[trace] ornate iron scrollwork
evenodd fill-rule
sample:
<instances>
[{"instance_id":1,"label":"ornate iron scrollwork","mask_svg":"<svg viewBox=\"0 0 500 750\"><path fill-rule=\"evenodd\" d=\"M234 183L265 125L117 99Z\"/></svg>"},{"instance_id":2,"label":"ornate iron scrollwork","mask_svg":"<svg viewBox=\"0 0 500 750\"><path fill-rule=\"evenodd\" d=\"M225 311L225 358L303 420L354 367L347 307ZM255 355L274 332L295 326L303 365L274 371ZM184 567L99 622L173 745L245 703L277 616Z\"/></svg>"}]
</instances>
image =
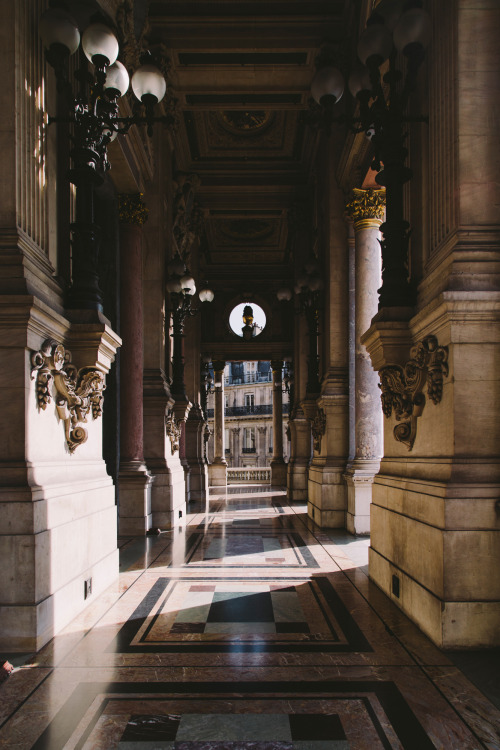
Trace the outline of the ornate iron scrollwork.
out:
<instances>
[{"instance_id":1,"label":"ornate iron scrollwork","mask_svg":"<svg viewBox=\"0 0 500 750\"><path fill-rule=\"evenodd\" d=\"M405 444L411 451L416 437L417 419L422 413L426 400L422 390L427 384L427 395L435 405L441 401L443 390L443 378L448 375L448 347L439 345L436 336L429 335L410 349L410 360L402 367L398 365L390 365L380 369L382 410L385 416L389 417L394 413L397 420L405 420L396 425L393 432L395 439Z\"/></svg>"},{"instance_id":2,"label":"ornate iron scrollwork","mask_svg":"<svg viewBox=\"0 0 500 750\"><path fill-rule=\"evenodd\" d=\"M316 412L313 420L311 425L311 429L313 437L313 445L315 451L320 452L321 448L322 437L325 433L326 429L326 414L322 408L318 408Z\"/></svg>"},{"instance_id":3,"label":"ornate iron scrollwork","mask_svg":"<svg viewBox=\"0 0 500 750\"><path fill-rule=\"evenodd\" d=\"M105 388L105 374L94 367L85 367L78 370L71 363L71 353L55 340L47 339L38 352L31 353L32 378L36 377L37 406L44 411L52 399L50 385L54 384L56 409L60 419L64 422L67 445L71 454L76 448L87 440L87 431L81 424L86 422L90 410L94 420L102 415L103 392Z\"/></svg>"},{"instance_id":4,"label":"ornate iron scrollwork","mask_svg":"<svg viewBox=\"0 0 500 750\"><path fill-rule=\"evenodd\" d=\"M180 445L181 429L179 424L176 420L173 412L171 410L166 417L166 433L170 440L171 446L171 452L173 456L179 449Z\"/></svg>"}]
</instances>

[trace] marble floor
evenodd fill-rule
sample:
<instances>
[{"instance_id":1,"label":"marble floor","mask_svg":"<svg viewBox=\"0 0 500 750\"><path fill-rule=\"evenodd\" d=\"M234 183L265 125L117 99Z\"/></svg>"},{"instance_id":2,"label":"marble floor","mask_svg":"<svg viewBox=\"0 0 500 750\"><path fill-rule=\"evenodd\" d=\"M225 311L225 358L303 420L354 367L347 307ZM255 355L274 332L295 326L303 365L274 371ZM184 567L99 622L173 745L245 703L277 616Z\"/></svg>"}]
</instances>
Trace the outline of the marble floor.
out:
<instances>
[{"instance_id":1,"label":"marble floor","mask_svg":"<svg viewBox=\"0 0 500 750\"><path fill-rule=\"evenodd\" d=\"M288 505L283 492L231 487L229 495L215 492L205 506L191 506L184 528L145 539L120 539L121 579L37 655L15 659L16 671L0 686L0 747L43 750L171 749L180 750L374 750L385 748L412 750L500 749L500 719L498 682L493 675L486 689L481 691L481 656L461 658L438 650L367 578L367 540L318 529L307 517L304 506Z\"/></svg>"}]
</instances>

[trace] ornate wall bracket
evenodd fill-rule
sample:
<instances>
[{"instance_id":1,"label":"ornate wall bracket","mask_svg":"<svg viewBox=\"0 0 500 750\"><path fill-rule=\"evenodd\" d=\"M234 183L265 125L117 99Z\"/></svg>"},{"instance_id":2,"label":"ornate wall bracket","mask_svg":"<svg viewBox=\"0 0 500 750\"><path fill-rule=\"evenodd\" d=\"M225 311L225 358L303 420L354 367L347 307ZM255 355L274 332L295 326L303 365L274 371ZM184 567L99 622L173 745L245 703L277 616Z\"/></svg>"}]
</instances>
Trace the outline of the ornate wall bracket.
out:
<instances>
[{"instance_id":1,"label":"ornate wall bracket","mask_svg":"<svg viewBox=\"0 0 500 750\"><path fill-rule=\"evenodd\" d=\"M439 345L436 337L430 334L410 349L410 358L403 367L394 364L380 368L382 406L384 414L388 418L394 413L397 420L405 420L396 425L393 432L395 439L403 443L412 451L416 435L418 418L422 413L426 400L423 389L427 384L427 395L435 405L441 401L443 390L443 378L448 375L448 347Z\"/></svg>"},{"instance_id":2,"label":"ornate wall bracket","mask_svg":"<svg viewBox=\"0 0 500 750\"><path fill-rule=\"evenodd\" d=\"M315 451L320 452L321 448L322 437L325 433L326 429L326 416L325 412L322 408L318 408L312 421L311 428L312 433L313 437L313 445Z\"/></svg>"},{"instance_id":3,"label":"ornate wall bracket","mask_svg":"<svg viewBox=\"0 0 500 750\"><path fill-rule=\"evenodd\" d=\"M175 418L173 411L169 411L166 417L166 433L170 440L171 446L171 452L173 456L177 450L178 451L180 446L181 428L179 422Z\"/></svg>"},{"instance_id":4,"label":"ornate wall bracket","mask_svg":"<svg viewBox=\"0 0 500 750\"><path fill-rule=\"evenodd\" d=\"M102 414L103 392L105 388L105 374L94 367L85 367L78 370L71 363L71 353L53 339L47 339L38 352L33 352L31 357L32 369L32 378L36 377L37 406L44 411L52 399L51 383L54 387L56 409L59 417L64 423L67 445L71 454L76 448L87 440L88 434L82 423L86 423L89 412L93 413L91 418L96 419Z\"/></svg>"}]
</instances>

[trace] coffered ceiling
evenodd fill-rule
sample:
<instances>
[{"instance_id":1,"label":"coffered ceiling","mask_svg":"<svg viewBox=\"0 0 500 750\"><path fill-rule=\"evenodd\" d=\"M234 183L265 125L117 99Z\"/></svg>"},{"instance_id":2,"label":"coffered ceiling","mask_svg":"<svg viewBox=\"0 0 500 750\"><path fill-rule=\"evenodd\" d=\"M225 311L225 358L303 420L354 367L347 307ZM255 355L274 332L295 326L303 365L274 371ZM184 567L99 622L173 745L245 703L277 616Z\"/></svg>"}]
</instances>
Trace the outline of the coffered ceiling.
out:
<instances>
[{"instance_id":1,"label":"coffered ceiling","mask_svg":"<svg viewBox=\"0 0 500 750\"><path fill-rule=\"evenodd\" d=\"M278 278L289 273L290 242L287 214L307 184L317 134L307 123L310 82L315 72L314 61L321 46L326 40L343 45L357 3L343 0L199 0L188 2L156 0L149 5L150 38L165 45L171 62L170 78L181 110L181 120L176 153L176 169L200 176L197 200L202 212L204 227L203 260L208 276L216 277L232 268L237 276L250 264L255 278Z\"/></svg>"}]
</instances>

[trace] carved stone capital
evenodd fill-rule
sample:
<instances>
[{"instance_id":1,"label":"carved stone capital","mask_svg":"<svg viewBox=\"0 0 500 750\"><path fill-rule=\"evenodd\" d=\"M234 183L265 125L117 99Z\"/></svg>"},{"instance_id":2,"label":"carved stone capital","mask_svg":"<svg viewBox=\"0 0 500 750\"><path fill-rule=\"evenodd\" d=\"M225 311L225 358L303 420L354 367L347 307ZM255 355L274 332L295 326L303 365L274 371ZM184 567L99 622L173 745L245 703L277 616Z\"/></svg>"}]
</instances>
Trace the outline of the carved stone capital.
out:
<instances>
[{"instance_id":1,"label":"carved stone capital","mask_svg":"<svg viewBox=\"0 0 500 750\"><path fill-rule=\"evenodd\" d=\"M346 213L349 219L353 221L355 230L368 226L380 226L384 218L385 206L385 189L361 189L353 188L351 200L346 205Z\"/></svg>"},{"instance_id":2,"label":"carved stone capital","mask_svg":"<svg viewBox=\"0 0 500 750\"><path fill-rule=\"evenodd\" d=\"M315 451L320 452L321 448L322 437L325 433L326 429L326 413L322 408L318 408L314 417L312 421L311 428L312 433L313 437L313 445Z\"/></svg>"},{"instance_id":3,"label":"carved stone capital","mask_svg":"<svg viewBox=\"0 0 500 750\"><path fill-rule=\"evenodd\" d=\"M171 454L174 455L179 449L181 433L181 428L179 423L176 419L174 414L171 409L166 416L165 423L166 433L170 441L171 445Z\"/></svg>"},{"instance_id":4,"label":"carved stone capital","mask_svg":"<svg viewBox=\"0 0 500 750\"><path fill-rule=\"evenodd\" d=\"M119 194L119 220L123 223L141 226L147 221L149 211L142 199L142 193L138 193L134 194Z\"/></svg>"},{"instance_id":5,"label":"carved stone capital","mask_svg":"<svg viewBox=\"0 0 500 750\"><path fill-rule=\"evenodd\" d=\"M102 371L93 367L84 367L78 370L71 363L71 353L53 339L47 339L38 352L33 352L31 357L32 369L32 378L36 377L37 406L44 411L52 399L52 386L55 393L55 403L58 416L64 424L67 444L70 453L74 453L76 447L87 440L87 430L81 425L86 422L90 411L94 420L102 415L103 393L105 386L105 377Z\"/></svg>"},{"instance_id":6,"label":"carved stone capital","mask_svg":"<svg viewBox=\"0 0 500 750\"><path fill-rule=\"evenodd\" d=\"M179 172L176 176L173 212L174 216L172 231L174 240L178 253L185 263L189 265L192 246L201 233L202 223L202 213L195 199L195 195L201 183L199 175Z\"/></svg>"},{"instance_id":7,"label":"carved stone capital","mask_svg":"<svg viewBox=\"0 0 500 750\"><path fill-rule=\"evenodd\" d=\"M384 415L388 418L394 413L396 420L403 420L393 429L395 439L405 444L411 451L416 437L417 419L422 413L426 401L423 389L427 384L427 395L435 405L441 401L443 389L443 379L448 373L448 347L439 346L436 336L429 335L410 349L410 358L403 367L399 365L388 365L380 369L382 407Z\"/></svg>"}]
</instances>

